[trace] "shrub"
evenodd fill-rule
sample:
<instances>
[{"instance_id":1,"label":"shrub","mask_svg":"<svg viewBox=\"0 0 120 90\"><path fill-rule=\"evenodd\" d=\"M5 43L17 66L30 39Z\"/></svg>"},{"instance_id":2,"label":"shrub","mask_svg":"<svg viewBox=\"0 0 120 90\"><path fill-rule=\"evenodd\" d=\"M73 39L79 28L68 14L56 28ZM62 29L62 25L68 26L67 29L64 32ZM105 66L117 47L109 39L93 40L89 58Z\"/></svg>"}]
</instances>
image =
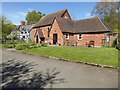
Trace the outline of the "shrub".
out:
<instances>
[{"instance_id":1,"label":"shrub","mask_svg":"<svg viewBox=\"0 0 120 90\"><path fill-rule=\"evenodd\" d=\"M2 47L5 48L15 48L15 44L3 44Z\"/></svg>"},{"instance_id":2,"label":"shrub","mask_svg":"<svg viewBox=\"0 0 120 90\"><path fill-rule=\"evenodd\" d=\"M20 43L16 45L16 49L19 50L28 49L32 48L36 48L37 47L35 43Z\"/></svg>"},{"instance_id":3,"label":"shrub","mask_svg":"<svg viewBox=\"0 0 120 90\"><path fill-rule=\"evenodd\" d=\"M42 43L41 46L46 47L47 47L47 43Z\"/></svg>"},{"instance_id":4,"label":"shrub","mask_svg":"<svg viewBox=\"0 0 120 90\"><path fill-rule=\"evenodd\" d=\"M16 47L17 50L21 50L26 49L29 47L27 44L18 44Z\"/></svg>"},{"instance_id":5,"label":"shrub","mask_svg":"<svg viewBox=\"0 0 120 90\"><path fill-rule=\"evenodd\" d=\"M117 45L117 37L113 42L111 46L114 47L118 46Z\"/></svg>"},{"instance_id":6,"label":"shrub","mask_svg":"<svg viewBox=\"0 0 120 90\"><path fill-rule=\"evenodd\" d=\"M6 42L6 44L18 44L15 42Z\"/></svg>"}]
</instances>

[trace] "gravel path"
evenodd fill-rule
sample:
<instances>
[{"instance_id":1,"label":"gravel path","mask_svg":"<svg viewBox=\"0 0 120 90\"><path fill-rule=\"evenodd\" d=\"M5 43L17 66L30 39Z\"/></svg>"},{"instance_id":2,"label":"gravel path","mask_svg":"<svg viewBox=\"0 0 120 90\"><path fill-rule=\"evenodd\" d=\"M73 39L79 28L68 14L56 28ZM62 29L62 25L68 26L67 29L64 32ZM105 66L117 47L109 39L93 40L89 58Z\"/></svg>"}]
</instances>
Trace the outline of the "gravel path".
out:
<instances>
[{"instance_id":1,"label":"gravel path","mask_svg":"<svg viewBox=\"0 0 120 90\"><path fill-rule=\"evenodd\" d=\"M60 78L64 78L65 82L52 85L54 86L52 87L59 88L117 88L118 86L118 71L117 69L103 68L92 66L82 64L78 63L75 63L63 61L57 60L46 58L45 58L38 56L24 54L17 52L10 51L4 50L2 52L2 62L6 62L4 61L15 59L17 61L23 61L32 62L32 63L37 65L33 66L34 70L39 71L43 71L44 73L47 69L52 70L54 68L56 68L56 72L57 71L61 72L55 77ZM48 87L47 85L46 87Z\"/></svg>"}]
</instances>

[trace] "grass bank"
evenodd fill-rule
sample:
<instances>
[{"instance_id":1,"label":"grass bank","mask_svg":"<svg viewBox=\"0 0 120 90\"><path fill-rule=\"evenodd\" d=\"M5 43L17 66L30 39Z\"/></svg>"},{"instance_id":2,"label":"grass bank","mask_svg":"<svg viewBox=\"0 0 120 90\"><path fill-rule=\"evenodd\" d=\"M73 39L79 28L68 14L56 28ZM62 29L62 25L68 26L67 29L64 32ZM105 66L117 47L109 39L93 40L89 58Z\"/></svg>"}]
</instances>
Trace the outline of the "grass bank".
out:
<instances>
[{"instance_id":1,"label":"grass bank","mask_svg":"<svg viewBox=\"0 0 120 90\"><path fill-rule=\"evenodd\" d=\"M111 66L118 67L118 50L113 48L86 48L70 47L38 47L40 48L25 49L20 51L25 52L27 52L32 53L37 55L41 55L45 56L43 55L51 56L59 58L61 58L73 60L78 60L80 61L93 63L98 64L107 65Z\"/></svg>"}]
</instances>

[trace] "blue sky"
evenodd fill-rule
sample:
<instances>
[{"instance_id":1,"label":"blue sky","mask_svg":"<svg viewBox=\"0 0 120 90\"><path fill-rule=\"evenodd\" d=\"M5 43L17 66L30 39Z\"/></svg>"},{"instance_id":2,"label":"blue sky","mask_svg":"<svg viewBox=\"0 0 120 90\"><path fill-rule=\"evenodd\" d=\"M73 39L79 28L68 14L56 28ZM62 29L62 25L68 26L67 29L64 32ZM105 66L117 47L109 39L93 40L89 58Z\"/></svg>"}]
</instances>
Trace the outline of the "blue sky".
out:
<instances>
[{"instance_id":1,"label":"blue sky","mask_svg":"<svg viewBox=\"0 0 120 90\"><path fill-rule=\"evenodd\" d=\"M75 17L73 18L77 20L79 19L90 18L91 16L91 12L93 9L96 3L97 2L72 2L74 3L70 2L3 2L2 5L2 14L7 17L7 19L11 20L14 24L19 25L21 20L25 20L25 15L26 17L27 12L34 10L39 11L46 14L50 14L52 13L66 8L72 17Z\"/></svg>"}]
</instances>

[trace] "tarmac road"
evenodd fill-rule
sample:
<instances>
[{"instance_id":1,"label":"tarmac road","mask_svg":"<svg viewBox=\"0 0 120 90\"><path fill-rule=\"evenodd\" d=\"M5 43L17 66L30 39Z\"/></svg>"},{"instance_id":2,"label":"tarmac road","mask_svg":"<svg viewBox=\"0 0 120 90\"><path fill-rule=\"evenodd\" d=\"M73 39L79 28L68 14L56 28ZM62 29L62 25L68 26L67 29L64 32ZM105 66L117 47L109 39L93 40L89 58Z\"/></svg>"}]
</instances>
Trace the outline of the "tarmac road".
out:
<instances>
[{"instance_id":1,"label":"tarmac road","mask_svg":"<svg viewBox=\"0 0 120 90\"><path fill-rule=\"evenodd\" d=\"M32 62L32 63L37 65L33 66L34 70L38 71L42 71L44 72L48 69L53 70L51 69L56 68L56 72L57 71L61 72L55 77L60 78L64 78L65 80L65 82L63 83L54 84L53 87L56 88L118 88L118 71L117 69L105 68L104 68L93 66L77 63L70 62L57 60L53 59L46 58L38 56L33 55L25 54L18 52L11 51L7 50L2 50L2 62L6 62L4 61L15 59L17 61L23 61ZM47 85L46 87L48 87Z\"/></svg>"}]
</instances>

